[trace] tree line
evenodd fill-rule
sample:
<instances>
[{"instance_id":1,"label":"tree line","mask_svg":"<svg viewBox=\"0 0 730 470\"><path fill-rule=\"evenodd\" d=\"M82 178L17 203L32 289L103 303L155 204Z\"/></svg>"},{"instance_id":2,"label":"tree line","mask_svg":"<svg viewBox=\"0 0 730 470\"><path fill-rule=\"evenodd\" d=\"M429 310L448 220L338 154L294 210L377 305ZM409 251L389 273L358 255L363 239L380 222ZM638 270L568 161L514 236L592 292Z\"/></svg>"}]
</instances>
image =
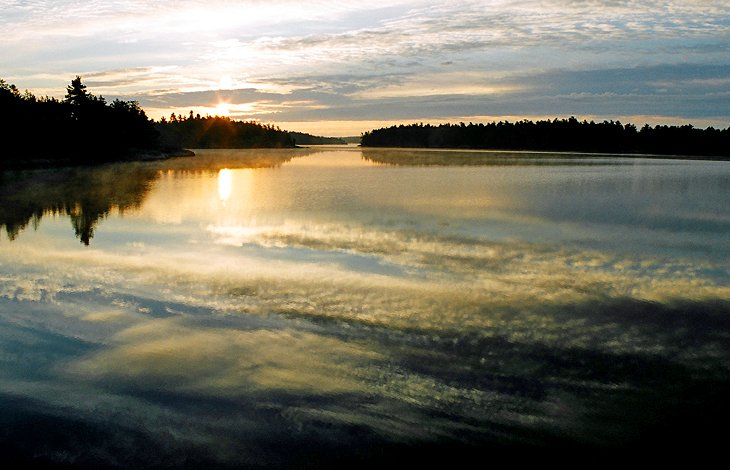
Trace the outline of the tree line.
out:
<instances>
[{"instance_id":1,"label":"tree line","mask_svg":"<svg viewBox=\"0 0 730 470\"><path fill-rule=\"evenodd\" d=\"M0 162L0 168L41 162L90 163L117 160L141 151L159 149L157 132L154 125L136 101L115 100L108 104L104 97L91 94L78 76L67 86L65 98L61 100L51 97L37 97L27 90L21 93L16 86L0 79L0 124L7 147Z\"/></svg>"},{"instance_id":2,"label":"tree line","mask_svg":"<svg viewBox=\"0 0 730 470\"><path fill-rule=\"evenodd\" d=\"M564 151L610 153L623 153L724 157L730 157L730 128L722 130L711 127L704 129L696 128L691 125L674 126L658 125L653 127L646 124L640 130L633 124L623 124L619 121L587 122L571 118L536 121L524 120L513 123L505 122L430 125L416 124L395 126L373 130L362 134L361 145L365 147L409 147L552 151Z\"/></svg>"},{"instance_id":3,"label":"tree line","mask_svg":"<svg viewBox=\"0 0 730 470\"><path fill-rule=\"evenodd\" d=\"M62 100L51 97L37 97L29 91L22 92L14 85L0 79L0 128L8 148L0 158L0 169L47 165L99 163L138 158L142 156L161 156L180 153L182 148L293 148L298 143L325 143L324 138L301 133L289 133L271 125L233 120L227 117L193 115L192 110L188 116L172 114L169 119L162 118L158 123L149 119L137 101L114 100L109 104L104 97L91 94L78 75L71 81Z\"/></svg>"},{"instance_id":4,"label":"tree line","mask_svg":"<svg viewBox=\"0 0 730 470\"><path fill-rule=\"evenodd\" d=\"M343 145L348 143L344 139L336 137L332 137L316 136L306 133L289 131L290 136L294 139L295 144L300 145Z\"/></svg>"},{"instance_id":5,"label":"tree line","mask_svg":"<svg viewBox=\"0 0 730 470\"><path fill-rule=\"evenodd\" d=\"M286 131L272 125L259 123L254 121L237 121L228 117L212 116L206 116L202 117L191 110L188 115L172 113L169 118L162 118L156 125L163 146L168 146L186 148L292 148L299 145L346 144L344 140L337 138L318 136L300 132Z\"/></svg>"},{"instance_id":6,"label":"tree line","mask_svg":"<svg viewBox=\"0 0 730 470\"><path fill-rule=\"evenodd\" d=\"M291 148L295 147L295 143L289 133L271 125L255 122L237 121L227 117L194 115L192 110L188 116L172 113L169 119L162 118L155 126L160 135L160 144L165 147L194 148L208 149L213 148Z\"/></svg>"}]
</instances>

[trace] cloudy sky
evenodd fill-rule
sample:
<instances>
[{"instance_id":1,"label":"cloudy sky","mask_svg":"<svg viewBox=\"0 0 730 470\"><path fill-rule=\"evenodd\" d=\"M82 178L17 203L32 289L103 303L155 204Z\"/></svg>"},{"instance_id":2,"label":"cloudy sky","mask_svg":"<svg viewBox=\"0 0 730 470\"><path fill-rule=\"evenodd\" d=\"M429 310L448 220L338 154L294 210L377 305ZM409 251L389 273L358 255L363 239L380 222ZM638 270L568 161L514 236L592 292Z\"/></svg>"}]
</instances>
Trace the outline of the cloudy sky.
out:
<instances>
[{"instance_id":1,"label":"cloudy sky","mask_svg":"<svg viewBox=\"0 0 730 470\"><path fill-rule=\"evenodd\" d=\"M577 116L582 119L617 119L638 123L671 123L726 127L730 125L730 6L727 0L661 1L609 0L529 0L433 1L413 0L371 1L287 0L127 1L107 0L0 0L0 78L39 95L63 96L67 83L79 74L95 95L139 101L152 118L190 111L275 123L283 128L329 135L355 135L370 129L401 122L488 121Z\"/></svg>"}]
</instances>

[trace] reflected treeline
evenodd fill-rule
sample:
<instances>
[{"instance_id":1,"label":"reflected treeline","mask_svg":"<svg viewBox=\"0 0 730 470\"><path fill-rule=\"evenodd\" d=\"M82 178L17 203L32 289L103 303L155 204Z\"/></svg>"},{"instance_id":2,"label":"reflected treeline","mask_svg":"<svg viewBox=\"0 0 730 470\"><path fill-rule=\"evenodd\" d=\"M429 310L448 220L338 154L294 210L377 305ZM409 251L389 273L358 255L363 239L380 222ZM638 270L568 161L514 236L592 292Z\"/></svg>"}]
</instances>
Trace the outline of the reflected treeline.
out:
<instances>
[{"instance_id":1,"label":"reflected treeline","mask_svg":"<svg viewBox=\"0 0 730 470\"><path fill-rule=\"evenodd\" d=\"M407 166L559 166L563 165L576 166L617 165L626 161L581 154L520 152L496 151L452 151L438 150L430 151L426 149L413 150L399 149L374 149L362 148L362 155L364 159L372 162L386 165Z\"/></svg>"},{"instance_id":2,"label":"reflected treeline","mask_svg":"<svg viewBox=\"0 0 730 470\"><path fill-rule=\"evenodd\" d=\"M515 123L505 122L482 124L445 124L437 126L417 124L394 126L363 133L361 144L365 147L400 147L490 149L549 151L658 154L667 155L707 156L722 158L730 157L730 128L722 130L711 128L703 129L695 128L691 125L675 126L658 125L654 127L645 124L640 130L633 124L623 124L618 121L588 122L572 118L537 121L522 120Z\"/></svg>"},{"instance_id":3,"label":"reflected treeline","mask_svg":"<svg viewBox=\"0 0 730 470\"><path fill-rule=\"evenodd\" d=\"M178 172L217 172L222 169L250 169L279 167L289 162L296 157L306 156L316 152L316 150L302 149L269 149L240 151L236 149L206 149L196 150L196 158L181 158L161 162L158 166L162 169L172 170Z\"/></svg>"},{"instance_id":4,"label":"reflected treeline","mask_svg":"<svg viewBox=\"0 0 730 470\"><path fill-rule=\"evenodd\" d=\"M103 219L114 209L123 212L140 206L152 182L156 179L158 172L153 166L138 164L125 164L91 168L71 168L54 171L0 172L0 229L4 228L11 241L31 223L36 228L42 217L48 215L62 215L70 218L76 235L84 245L89 245L99 220Z\"/></svg>"},{"instance_id":5,"label":"reflected treeline","mask_svg":"<svg viewBox=\"0 0 730 470\"><path fill-rule=\"evenodd\" d=\"M153 182L164 172L171 172L176 175L183 175L187 173L215 173L223 169L243 169L276 168L296 158L319 152L307 149L272 149L248 151L217 149L201 151L195 158L184 157L157 162L128 162L95 167L76 167L53 170L37 170L0 172L0 229L5 231L9 239L13 240L30 225L36 228L45 215L61 215L70 217L76 235L85 245L89 245L98 222L114 210L122 212L139 207L145 198Z\"/></svg>"}]
</instances>

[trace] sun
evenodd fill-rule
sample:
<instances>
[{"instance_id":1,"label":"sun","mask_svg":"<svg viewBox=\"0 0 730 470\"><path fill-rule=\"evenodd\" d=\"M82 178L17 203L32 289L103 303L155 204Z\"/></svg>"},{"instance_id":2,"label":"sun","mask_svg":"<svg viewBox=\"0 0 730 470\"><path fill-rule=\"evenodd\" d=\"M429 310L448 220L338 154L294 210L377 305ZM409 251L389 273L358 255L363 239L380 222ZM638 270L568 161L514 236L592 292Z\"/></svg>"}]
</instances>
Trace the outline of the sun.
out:
<instances>
[{"instance_id":1,"label":"sun","mask_svg":"<svg viewBox=\"0 0 730 470\"><path fill-rule=\"evenodd\" d=\"M231 107L230 103L222 101L217 103L215 107L215 111L216 115L223 117L230 117Z\"/></svg>"}]
</instances>

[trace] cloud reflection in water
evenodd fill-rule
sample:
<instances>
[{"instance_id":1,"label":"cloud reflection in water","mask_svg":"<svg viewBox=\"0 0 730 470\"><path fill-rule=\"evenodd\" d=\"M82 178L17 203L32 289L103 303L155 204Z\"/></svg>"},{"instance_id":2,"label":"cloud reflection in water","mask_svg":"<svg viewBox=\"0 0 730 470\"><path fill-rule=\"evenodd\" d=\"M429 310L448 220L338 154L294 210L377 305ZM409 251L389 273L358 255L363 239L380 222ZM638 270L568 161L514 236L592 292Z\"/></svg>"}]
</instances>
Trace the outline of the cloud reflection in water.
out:
<instances>
[{"instance_id":1,"label":"cloud reflection in water","mask_svg":"<svg viewBox=\"0 0 730 470\"><path fill-rule=\"evenodd\" d=\"M230 168L230 195L223 205L219 192L222 169L160 172L140 208L119 218L110 214L89 248L70 249L40 227L33 237L20 236L0 248L0 334L4 368L0 378L0 400L14 403L21 418L2 417L15 426L34 415L52 424L75 422L70 435L107 427L93 443L55 441L50 427L36 436L50 461L108 463L126 450L129 464L142 463L151 452L156 462L285 465L320 459L376 458L396 455L429 457L444 447L475 451L481 448L670 445L711 448L719 442L709 426L730 416L722 398L730 391L727 366L730 355L730 292L727 256L705 256L695 243L725 254L726 245L713 242L713 233L683 233L664 246L653 243L663 232L633 234L652 249L637 253L618 231L593 241L594 225L575 220L557 230L552 209L535 210L528 187L551 177L530 170L519 173L531 183L516 183L511 170L478 169L478 178L457 169L453 175L478 202L466 215L449 209L465 195L453 187L429 213L408 199L428 189L403 187L401 198L392 197L405 179L434 182L448 174L421 168L376 166L360 160L357 151L336 157L324 151L279 167L258 170ZM637 196L652 204L657 196L640 183ZM18 451L24 440L5 435L2 442ZM579 172L570 179L573 185L596 177ZM645 162L653 179L664 172ZM718 198L716 185L708 184L708 198ZM337 158L348 158L348 170L338 169ZM492 203L513 211L494 212ZM160 218L166 204L172 216Z\"/></svg>"}]
</instances>

